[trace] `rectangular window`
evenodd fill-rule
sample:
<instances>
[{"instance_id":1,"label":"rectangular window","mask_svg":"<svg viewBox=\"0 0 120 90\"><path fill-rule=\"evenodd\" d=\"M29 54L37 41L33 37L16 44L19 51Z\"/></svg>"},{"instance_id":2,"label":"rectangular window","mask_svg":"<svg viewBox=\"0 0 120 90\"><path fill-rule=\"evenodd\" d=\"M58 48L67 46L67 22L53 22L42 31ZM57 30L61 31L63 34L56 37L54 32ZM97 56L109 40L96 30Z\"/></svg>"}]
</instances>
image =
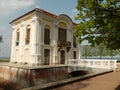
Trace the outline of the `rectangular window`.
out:
<instances>
[{"instance_id":1,"label":"rectangular window","mask_svg":"<svg viewBox=\"0 0 120 90\"><path fill-rule=\"evenodd\" d=\"M44 38L44 43L46 44L50 44L50 30L49 29L45 29Z\"/></svg>"},{"instance_id":2,"label":"rectangular window","mask_svg":"<svg viewBox=\"0 0 120 90\"><path fill-rule=\"evenodd\" d=\"M26 32L26 42L25 40L26 44L28 44L30 43L30 29L27 29Z\"/></svg>"},{"instance_id":3,"label":"rectangular window","mask_svg":"<svg viewBox=\"0 0 120 90\"><path fill-rule=\"evenodd\" d=\"M73 51L73 59L77 59L76 51Z\"/></svg>"},{"instance_id":4,"label":"rectangular window","mask_svg":"<svg viewBox=\"0 0 120 90\"><path fill-rule=\"evenodd\" d=\"M16 39L16 46L19 45L20 33L21 32L17 32L16 36L17 34Z\"/></svg>"},{"instance_id":5,"label":"rectangular window","mask_svg":"<svg viewBox=\"0 0 120 90\"><path fill-rule=\"evenodd\" d=\"M76 48L77 47L76 38L77 37L73 36L73 47Z\"/></svg>"},{"instance_id":6,"label":"rectangular window","mask_svg":"<svg viewBox=\"0 0 120 90\"><path fill-rule=\"evenodd\" d=\"M59 27L58 34L58 41L66 41L67 36L66 29L60 28Z\"/></svg>"}]
</instances>

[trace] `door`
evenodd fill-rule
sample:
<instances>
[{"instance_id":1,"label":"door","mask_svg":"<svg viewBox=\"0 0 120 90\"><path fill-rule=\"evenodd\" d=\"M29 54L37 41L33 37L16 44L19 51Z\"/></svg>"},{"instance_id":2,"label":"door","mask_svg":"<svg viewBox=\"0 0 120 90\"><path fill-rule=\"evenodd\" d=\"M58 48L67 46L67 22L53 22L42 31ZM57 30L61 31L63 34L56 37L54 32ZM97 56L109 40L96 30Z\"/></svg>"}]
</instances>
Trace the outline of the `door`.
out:
<instances>
[{"instance_id":1,"label":"door","mask_svg":"<svg viewBox=\"0 0 120 90\"><path fill-rule=\"evenodd\" d=\"M44 65L49 65L50 63L50 50L49 49L45 49L44 52Z\"/></svg>"},{"instance_id":2,"label":"door","mask_svg":"<svg viewBox=\"0 0 120 90\"><path fill-rule=\"evenodd\" d=\"M63 50L61 50L60 57L61 62L60 60L61 65L62 64L65 64L65 51Z\"/></svg>"}]
</instances>

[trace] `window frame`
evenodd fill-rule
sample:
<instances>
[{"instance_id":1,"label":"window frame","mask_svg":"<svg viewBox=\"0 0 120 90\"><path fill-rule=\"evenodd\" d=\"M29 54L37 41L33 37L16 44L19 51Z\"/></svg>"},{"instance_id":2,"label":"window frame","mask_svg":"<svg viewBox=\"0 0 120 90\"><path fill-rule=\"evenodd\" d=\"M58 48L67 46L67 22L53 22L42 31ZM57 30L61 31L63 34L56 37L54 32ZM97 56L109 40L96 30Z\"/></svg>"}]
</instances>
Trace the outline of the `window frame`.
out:
<instances>
[{"instance_id":1,"label":"window frame","mask_svg":"<svg viewBox=\"0 0 120 90\"><path fill-rule=\"evenodd\" d=\"M47 24L44 29L44 44L50 45L50 28Z\"/></svg>"},{"instance_id":2,"label":"window frame","mask_svg":"<svg viewBox=\"0 0 120 90\"><path fill-rule=\"evenodd\" d=\"M16 34L16 43L15 41L16 46L19 46L20 42L20 29L17 29Z\"/></svg>"},{"instance_id":3,"label":"window frame","mask_svg":"<svg viewBox=\"0 0 120 90\"><path fill-rule=\"evenodd\" d=\"M26 32L25 39L25 43L26 45L30 44L30 40L31 36L30 38L31 30L31 29L30 25L27 25L26 28Z\"/></svg>"}]
</instances>

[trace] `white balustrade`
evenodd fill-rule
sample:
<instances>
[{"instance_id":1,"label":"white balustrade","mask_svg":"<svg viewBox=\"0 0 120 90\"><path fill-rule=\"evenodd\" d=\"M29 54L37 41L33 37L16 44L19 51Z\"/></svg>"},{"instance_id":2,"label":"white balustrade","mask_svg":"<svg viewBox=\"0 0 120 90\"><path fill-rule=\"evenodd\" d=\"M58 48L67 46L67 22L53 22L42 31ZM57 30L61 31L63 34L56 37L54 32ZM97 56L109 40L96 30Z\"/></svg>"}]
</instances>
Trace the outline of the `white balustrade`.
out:
<instances>
[{"instance_id":1,"label":"white balustrade","mask_svg":"<svg viewBox=\"0 0 120 90\"><path fill-rule=\"evenodd\" d=\"M78 66L76 65L81 66L88 67L101 68L107 68L111 69L112 68L116 68L117 66L117 62L116 64L117 60L110 60L96 59L69 59L68 64L69 65L74 65Z\"/></svg>"}]
</instances>

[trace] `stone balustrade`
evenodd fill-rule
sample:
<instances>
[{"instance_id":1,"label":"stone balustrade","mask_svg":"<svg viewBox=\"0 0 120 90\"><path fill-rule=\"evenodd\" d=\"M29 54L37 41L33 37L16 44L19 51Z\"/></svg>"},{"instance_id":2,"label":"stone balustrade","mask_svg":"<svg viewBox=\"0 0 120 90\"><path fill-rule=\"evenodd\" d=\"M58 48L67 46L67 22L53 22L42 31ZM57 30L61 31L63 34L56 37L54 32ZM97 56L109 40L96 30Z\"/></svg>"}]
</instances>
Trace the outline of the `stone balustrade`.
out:
<instances>
[{"instance_id":1,"label":"stone balustrade","mask_svg":"<svg viewBox=\"0 0 120 90\"><path fill-rule=\"evenodd\" d=\"M110 60L96 59L69 59L68 63L66 64L71 65L77 65L83 67L87 67L100 68L105 68L112 69L117 68L117 60Z\"/></svg>"}]
</instances>

